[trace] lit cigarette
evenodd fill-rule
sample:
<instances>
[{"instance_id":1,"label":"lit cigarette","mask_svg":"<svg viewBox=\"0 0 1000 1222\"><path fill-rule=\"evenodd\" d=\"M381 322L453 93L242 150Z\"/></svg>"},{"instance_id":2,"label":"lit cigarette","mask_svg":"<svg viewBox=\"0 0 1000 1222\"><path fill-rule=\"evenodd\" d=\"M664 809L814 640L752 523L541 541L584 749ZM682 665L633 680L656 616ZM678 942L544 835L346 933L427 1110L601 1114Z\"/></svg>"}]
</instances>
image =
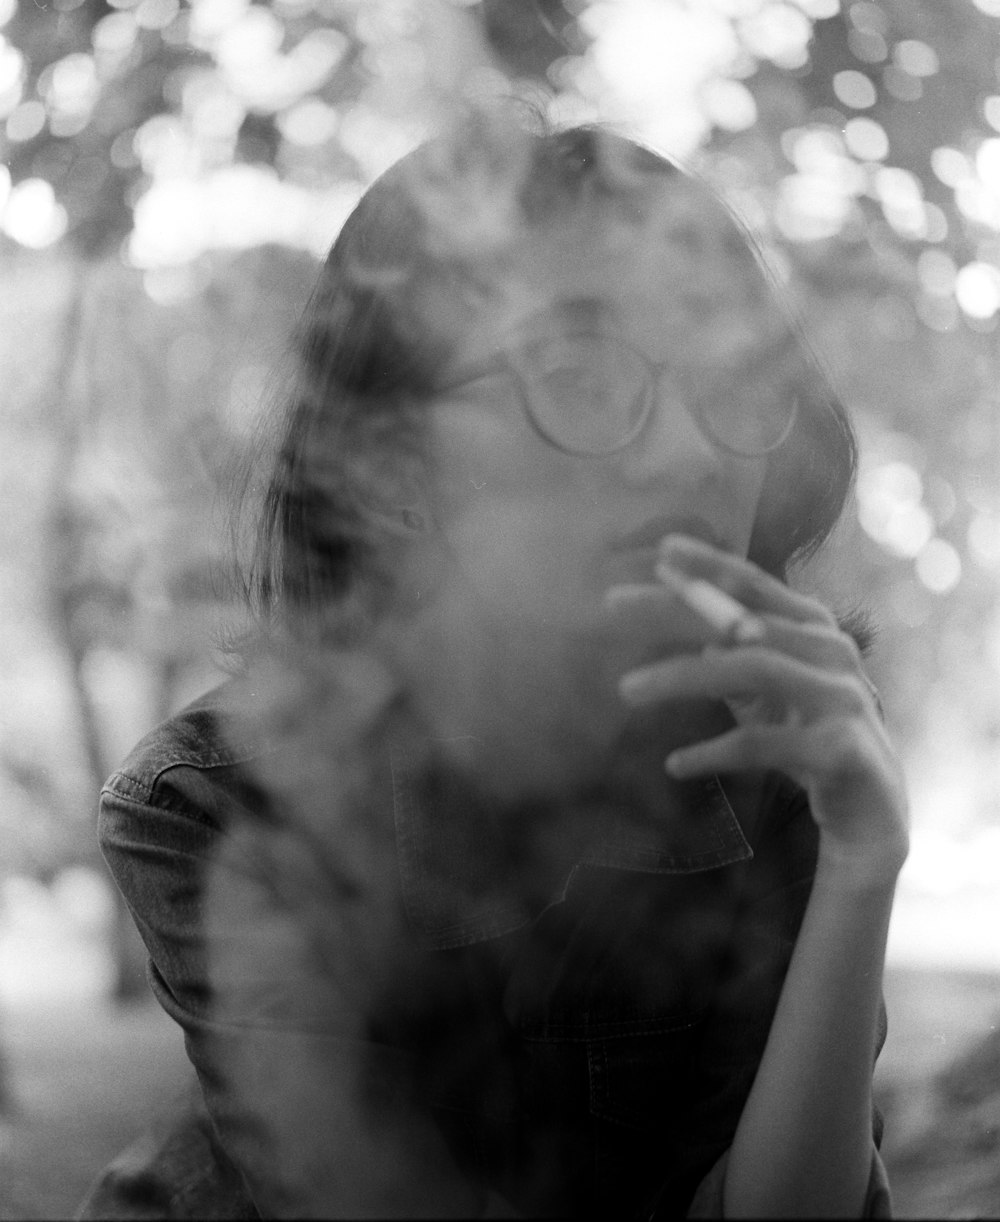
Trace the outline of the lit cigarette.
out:
<instances>
[{"instance_id":1,"label":"lit cigarette","mask_svg":"<svg viewBox=\"0 0 1000 1222\"><path fill-rule=\"evenodd\" d=\"M764 635L764 624L738 601L711 583L699 578L685 578L665 564L658 564L656 570L657 576L711 627L721 636L746 643L762 640Z\"/></svg>"}]
</instances>

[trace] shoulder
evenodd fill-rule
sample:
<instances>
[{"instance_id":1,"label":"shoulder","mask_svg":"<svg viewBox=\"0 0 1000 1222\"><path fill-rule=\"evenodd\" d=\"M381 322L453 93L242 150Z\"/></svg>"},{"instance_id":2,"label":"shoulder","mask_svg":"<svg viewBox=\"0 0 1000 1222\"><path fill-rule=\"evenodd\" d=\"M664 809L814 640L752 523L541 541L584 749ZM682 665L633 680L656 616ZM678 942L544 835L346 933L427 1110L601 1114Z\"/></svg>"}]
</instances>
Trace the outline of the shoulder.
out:
<instances>
[{"instance_id":1,"label":"shoulder","mask_svg":"<svg viewBox=\"0 0 1000 1222\"><path fill-rule=\"evenodd\" d=\"M131 751L117 771L106 782L102 791L102 806L123 804L201 813L209 817L218 810L221 792L232 787L238 774L265 750L261 742L241 728L234 714L240 703L238 681L231 680L210 691L145 735Z\"/></svg>"},{"instance_id":2,"label":"shoulder","mask_svg":"<svg viewBox=\"0 0 1000 1222\"><path fill-rule=\"evenodd\" d=\"M102 810L140 806L157 812L174 811L224 826L236 809L269 821L276 807L292 809L307 822L312 806L327 810L332 796L349 784L363 784L370 758L383 740L395 693L392 683L361 655L341 655L327 660L308 674L268 663L218 686L144 736L102 788Z\"/></svg>"}]
</instances>

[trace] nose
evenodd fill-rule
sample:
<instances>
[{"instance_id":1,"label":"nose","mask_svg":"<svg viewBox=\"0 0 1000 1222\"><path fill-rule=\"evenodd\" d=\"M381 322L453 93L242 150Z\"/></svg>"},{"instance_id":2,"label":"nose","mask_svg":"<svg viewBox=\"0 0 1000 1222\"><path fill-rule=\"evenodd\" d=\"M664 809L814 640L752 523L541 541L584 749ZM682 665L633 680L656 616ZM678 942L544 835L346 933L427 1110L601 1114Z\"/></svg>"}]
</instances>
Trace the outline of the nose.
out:
<instances>
[{"instance_id":1,"label":"nose","mask_svg":"<svg viewBox=\"0 0 1000 1222\"><path fill-rule=\"evenodd\" d=\"M667 478L680 480L689 487L725 478L726 457L701 430L686 407L678 389L667 376L657 375L651 390L652 400L649 418L637 438L619 454L621 478L635 487Z\"/></svg>"}]
</instances>

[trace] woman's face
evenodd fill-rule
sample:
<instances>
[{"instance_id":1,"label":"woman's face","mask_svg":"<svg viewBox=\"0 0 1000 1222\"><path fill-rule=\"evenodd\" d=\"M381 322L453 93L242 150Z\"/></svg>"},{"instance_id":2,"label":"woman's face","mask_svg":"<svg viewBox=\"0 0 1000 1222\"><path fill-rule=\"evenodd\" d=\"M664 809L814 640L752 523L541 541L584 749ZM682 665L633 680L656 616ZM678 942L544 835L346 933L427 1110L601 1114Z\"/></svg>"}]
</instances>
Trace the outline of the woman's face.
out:
<instances>
[{"instance_id":1,"label":"woman's face","mask_svg":"<svg viewBox=\"0 0 1000 1222\"><path fill-rule=\"evenodd\" d=\"M748 395L739 367L785 332L750 256L720 208L686 180L669 180L648 190L642 217L600 214L592 206L522 238L480 303L464 317L448 319L449 301L438 302L441 324L460 333L444 382L459 382L430 405L429 424L433 471L429 511L447 572L491 615L558 630L586 630L602 617L602 594L615 583L651 580L657 540L670 531L695 535L733 553L746 554L765 473L767 458L738 456L721 449L703 433L685 407L685 396L711 375L715 395L731 396L737 409ZM465 382L463 375L500 353L517 365L525 343L568 335L621 340L656 367L648 417L640 432L621 448L597 456L566 452L543 438L525 411L523 385L531 386L505 366ZM601 373L610 412L626 392L612 370ZM719 378L719 367L734 370L733 377Z\"/></svg>"}]
</instances>

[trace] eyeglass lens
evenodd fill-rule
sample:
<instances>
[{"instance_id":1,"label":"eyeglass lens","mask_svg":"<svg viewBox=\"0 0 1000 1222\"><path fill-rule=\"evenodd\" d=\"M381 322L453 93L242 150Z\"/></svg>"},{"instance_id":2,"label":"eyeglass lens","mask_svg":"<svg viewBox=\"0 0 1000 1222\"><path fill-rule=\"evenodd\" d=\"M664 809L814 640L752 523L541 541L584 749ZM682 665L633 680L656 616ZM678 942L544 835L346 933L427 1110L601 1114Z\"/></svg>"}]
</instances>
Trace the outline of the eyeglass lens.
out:
<instances>
[{"instance_id":1,"label":"eyeglass lens","mask_svg":"<svg viewBox=\"0 0 1000 1222\"><path fill-rule=\"evenodd\" d=\"M660 375L642 354L613 338L589 333L542 340L523 348L517 364L528 413L538 431L552 443L569 452L589 455L610 454L631 442L645 426L653 404L653 380ZM784 441L795 413L795 398L766 377L741 377L737 370L722 376L718 371L684 379L686 385L679 389L681 399L709 437L723 447L748 456L766 453Z\"/></svg>"},{"instance_id":2,"label":"eyeglass lens","mask_svg":"<svg viewBox=\"0 0 1000 1222\"><path fill-rule=\"evenodd\" d=\"M646 371L628 348L583 335L545 341L532 346L525 352L521 372L528 409L538 430L549 440L572 453L598 454L611 452L630 442L644 426L649 413L649 397L646 393Z\"/></svg>"}]
</instances>

